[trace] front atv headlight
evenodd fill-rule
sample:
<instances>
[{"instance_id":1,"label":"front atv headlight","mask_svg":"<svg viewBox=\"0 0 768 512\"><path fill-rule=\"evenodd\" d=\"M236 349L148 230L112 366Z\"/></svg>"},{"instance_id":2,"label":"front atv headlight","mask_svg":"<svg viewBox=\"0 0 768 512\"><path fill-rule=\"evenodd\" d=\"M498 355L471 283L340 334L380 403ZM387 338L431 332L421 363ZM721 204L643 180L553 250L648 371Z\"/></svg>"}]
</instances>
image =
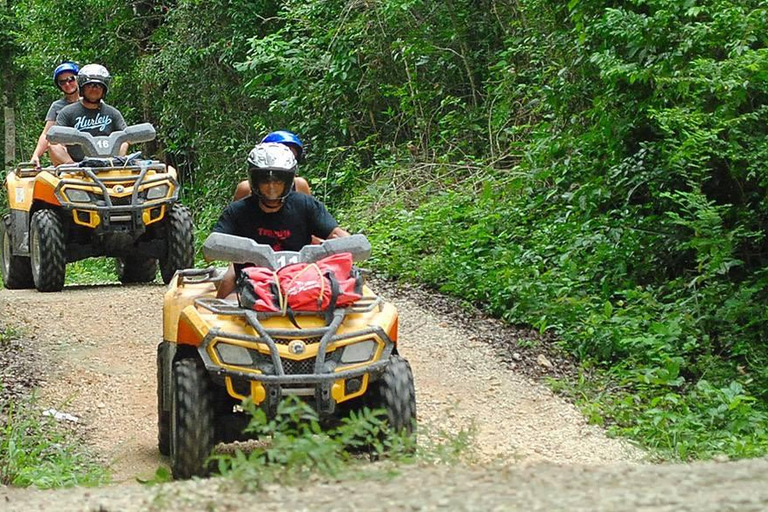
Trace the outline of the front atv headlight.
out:
<instances>
[{"instance_id":1,"label":"front atv headlight","mask_svg":"<svg viewBox=\"0 0 768 512\"><path fill-rule=\"evenodd\" d=\"M152 200L161 199L166 197L168 193L169 187L167 184L165 184L149 188L146 194L146 200Z\"/></svg>"},{"instance_id":2,"label":"front atv headlight","mask_svg":"<svg viewBox=\"0 0 768 512\"><path fill-rule=\"evenodd\" d=\"M65 189L65 194L69 201L75 203L87 203L91 202L91 196L87 191L80 189L70 188Z\"/></svg>"},{"instance_id":3,"label":"front atv headlight","mask_svg":"<svg viewBox=\"0 0 768 512\"><path fill-rule=\"evenodd\" d=\"M345 346L340 361L342 364L357 363L368 361L372 357L377 345L375 341L371 340L364 341Z\"/></svg>"},{"instance_id":4,"label":"front atv headlight","mask_svg":"<svg viewBox=\"0 0 768 512\"><path fill-rule=\"evenodd\" d=\"M216 347L221 363L242 366L248 366L252 364L253 360L247 348L238 346L220 343Z\"/></svg>"}]
</instances>

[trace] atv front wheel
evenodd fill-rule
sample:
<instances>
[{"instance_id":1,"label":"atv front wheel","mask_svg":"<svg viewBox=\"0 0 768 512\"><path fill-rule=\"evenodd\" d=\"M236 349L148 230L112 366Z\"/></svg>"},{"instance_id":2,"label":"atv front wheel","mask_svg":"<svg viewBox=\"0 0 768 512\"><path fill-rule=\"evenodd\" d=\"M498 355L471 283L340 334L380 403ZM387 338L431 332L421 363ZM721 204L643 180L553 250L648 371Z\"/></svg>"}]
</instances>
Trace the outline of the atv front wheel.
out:
<instances>
[{"instance_id":1,"label":"atv front wheel","mask_svg":"<svg viewBox=\"0 0 768 512\"><path fill-rule=\"evenodd\" d=\"M154 281L158 267L156 258L145 258L133 256L115 259L116 273L119 280L123 283L146 283Z\"/></svg>"},{"instance_id":2,"label":"atv front wheel","mask_svg":"<svg viewBox=\"0 0 768 512\"><path fill-rule=\"evenodd\" d=\"M399 433L413 434L416 423L416 405L414 380L410 365L407 360L398 355L392 355L389 360L389 364L381 377L373 385L371 391L373 408L383 408L386 412L389 426L394 432Z\"/></svg>"},{"instance_id":3,"label":"atv front wheel","mask_svg":"<svg viewBox=\"0 0 768 512\"><path fill-rule=\"evenodd\" d=\"M196 476L206 476L209 472L207 460L214 446L215 432L215 423L212 384L204 366L195 359L187 358L175 362L173 366L173 401L171 419L171 465L173 477L177 479L186 479Z\"/></svg>"},{"instance_id":4,"label":"atv front wheel","mask_svg":"<svg viewBox=\"0 0 768 512\"><path fill-rule=\"evenodd\" d=\"M171 451L170 445L171 417L170 411L166 410L166 405L164 401L166 384L164 376L165 359L167 356L167 342L161 342L157 348L157 400L158 422L158 448L160 453L165 456L170 455Z\"/></svg>"},{"instance_id":5,"label":"atv front wheel","mask_svg":"<svg viewBox=\"0 0 768 512\"><path fill-rule=\"evenodd\" d=\"M194 267L194 231L191 211L178 203L173 205L167 215L166 248L164 256L160 260L160 267L162 279L165 284L169 283L177 270Z\"/></svg>"},{"instance_id":6,"label":"atv front wheel","mask_svg":"<svg viewBox=\"0 0 768 512\"><path fill-rule=\"evenodd\" d=\"M57 212L51 209L43 209L34 213L31 219L30 230L30 252L31 268L34 284L38 291L45 292L59 291L63 289L66 269L65 237L63 223Z\"/></svg>"},{"instance_id":7,"label":"atv front wheel","mask_svg":"<svg viewBox=\"0 0 768 512\"><path fill-rule=\"evenodd\" d=\"M31 266L29 257L16 256L12 253L11 230L11 224L10 215L5 215L0 221L0 271L2 274L3 285L9 289L19 289L34 288L34 282L32 277Z\"/></svg>"}]
</instances>

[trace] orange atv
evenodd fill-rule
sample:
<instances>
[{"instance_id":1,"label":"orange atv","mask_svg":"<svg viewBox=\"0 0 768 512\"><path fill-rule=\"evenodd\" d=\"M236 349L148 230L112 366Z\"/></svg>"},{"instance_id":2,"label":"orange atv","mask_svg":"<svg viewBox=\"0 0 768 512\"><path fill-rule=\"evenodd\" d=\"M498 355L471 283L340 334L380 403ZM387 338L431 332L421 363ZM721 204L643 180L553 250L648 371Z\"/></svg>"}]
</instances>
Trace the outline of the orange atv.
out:
<instances>
[{"instance_id":1,"label":"orange atv","mask_svg":"<svg viewBox=\"0 0 768 512\"><path fill-rule=\"evenodd\" d=\"M174 478L186 478L208 474L208 460L215 443L236 440L249 420L239 406L246 397L273 418L283 397L296 396L314 407L324 424L331 423L350 410L364 406L386 410L388 423L394 430L409 433L415 428L416 410L414 381L409 363L397 351L398 315L396 309L363 284L359 299L347 306L321 311L266 312L242 307L234 300L216 299L216 291L223 269L182 269L171 283L164 299L164 338L158 347L157 369L159 451L170 456ZM319 245L306 246L299 252L275 252L269 247L241 237L215 233L206 240L203 250L207 259L250 264L275 271L294 263L312 264L334 254L349 253L356 262L370 255L370 245L363 235L328 240Z\"/></svg>"},{"instance_id":2,"label":"orange atv","mask_svg":"<svg viewBox=\"0 0 768 512\"><path fill-rule=\"evenodd\" d=\"M140 152L127 157L114 156L122 144L144 142L154 139L155 131L150 123L131 126L104 137L95 137L72 128L53 126L46 137L53 143L82 146L86 157L82 162L39 169L30 164L22 164L8 174L5 185L11 211L0 220L0 270L5 287L15 289L34 287L43 292L59 291L64 287L66 263L97 256L116 257L117 276L123 282L148 282L154 280L159 265L162 278L167 284L178 269L189 268L194 264L193 222L189 210L178 203L179 186L175 170L158 161L140 159Z\"/></svg>"}]
</instances>

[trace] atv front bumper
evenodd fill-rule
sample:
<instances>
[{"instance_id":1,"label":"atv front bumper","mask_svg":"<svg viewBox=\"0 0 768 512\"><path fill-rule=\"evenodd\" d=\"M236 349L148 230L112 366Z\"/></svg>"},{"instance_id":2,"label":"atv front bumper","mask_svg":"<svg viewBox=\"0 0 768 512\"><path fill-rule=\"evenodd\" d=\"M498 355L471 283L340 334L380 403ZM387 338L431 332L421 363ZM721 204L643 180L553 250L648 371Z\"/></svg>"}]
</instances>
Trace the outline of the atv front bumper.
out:
<instances>
[{"instance_id":1,"label":"atv front bumper","mask_svg":"<svg viewBox=\"0 0 768 512\"><path fill-rule=\"evenodd\" d=\"M129 232L138 235L144 232L146 226L159 221L165 217L168 208L178 200L178 184L174 177L169 174L155 174L148 176L148 170L162 170L165 166L152 165L136 168L137 174L108 177L99 175L98 171L106 169L77 168L77 171L85 175L88 179L68 178L63 176L53 192L63 208L72 212L74 224L96 230L96 234L121 233Z\"/></svg>"},{"instance_id":2,"label":"atv front bumper","mask_svg":"<svg viewBox=\"0 0 768 512\"><path fill-rule=\"evenodd\" d=\"M323 415L333 414L337 404L364 395L370 385L387 367L394 343L382 328L375 326L339 334L339 328L348 313L380 307L379 297L358 303L352 308L336 310L330 323L325 327L313 329L266 329L261 321L269 314L235 308L253 328L255 336L238 333L227 333L215 328L207 334L198 348L199 354L214 382L225 386L229 395L240 400L249 397L268 412L274 412L284 395L298 395L310 399L319 413ZM224 307L212 305L210 300L204 307L214 309Z\"/></svg>"}]
</instances>

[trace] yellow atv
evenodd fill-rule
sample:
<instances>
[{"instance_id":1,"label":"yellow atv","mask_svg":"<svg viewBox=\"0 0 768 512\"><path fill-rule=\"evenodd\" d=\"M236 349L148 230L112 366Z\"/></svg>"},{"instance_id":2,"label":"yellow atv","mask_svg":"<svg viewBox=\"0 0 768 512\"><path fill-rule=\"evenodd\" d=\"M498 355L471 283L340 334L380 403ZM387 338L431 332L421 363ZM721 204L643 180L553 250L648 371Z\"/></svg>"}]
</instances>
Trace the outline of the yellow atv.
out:
<instances>
[{"instance_id":1,"label":"yellow atv","mask_svg":"<svg viewBox=\"0 0 768 512\"><path fill-rule=\"evenodd\" d=\"M248 420L239 405L248 397L271 418L283 397L298 396L314 407L324 422L332 422L350 410L364 406L386 410L389 425L397 431L412 433L415 427L416 411L414 382L410 364L397 351L398 315L396 309L363 284L361 298L348 307L322 312L294 312L290 317L281 312L260 312L239 307L237 300L216 299L216 290L224 270L211 268L180 270L165 293L163 315L164 333L157 355L159 451L170 456L173 476L178 479L208 474L208 458L215 444L239 439ZM207 238L203 251L209 260L249 263L275 270L289 263L302 262L311 263L333 254L349 252L357 262L370 255L370 246L364 235L328 240L319 245L306 246L299 252L273 252L271 248L240 237L215 233Z\"/></svg>"},{"instance_id":2,"label":"yellow atv","mask_svg":"<svg viewBox=\"0 0 768 512\"><path fill-rule=\"evenodd\" d=\"M114 157L122 143L144 142L154 139L155 131L151 124L145 123L114 132L107 137L95 137L72 128L53 126L48 133L48 140L53 143L82 146L86 157L82 162L39 169L30 164L22 164L8 174L5 185L11 211L0 220L0 269L5 287L15 289L36 287L41 292L60 291L64 286L66 263L97 256L116 257L118 278L123 282L149 282L154 280L159 263L162 279L168 284L177 270L193 266L194 249L192 217L188 209L178 203L179 187L175 171L159 161L142 160L139 153L126 157Z\"/></svg>"}]
</instances>

